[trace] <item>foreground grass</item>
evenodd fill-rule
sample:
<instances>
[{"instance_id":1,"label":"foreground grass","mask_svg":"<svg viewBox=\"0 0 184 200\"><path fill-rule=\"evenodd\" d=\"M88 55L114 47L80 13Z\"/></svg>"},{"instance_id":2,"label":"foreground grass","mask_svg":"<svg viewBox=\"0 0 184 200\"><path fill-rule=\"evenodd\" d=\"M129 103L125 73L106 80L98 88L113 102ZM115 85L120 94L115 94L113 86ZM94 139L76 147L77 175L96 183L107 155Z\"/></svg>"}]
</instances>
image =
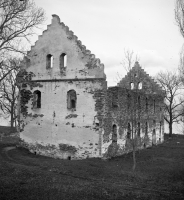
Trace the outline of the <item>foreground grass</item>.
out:
<instances>
[{"instance_id":1,"label":"foreground grass","mask_svg":"<svg viewBox=\"0 0 184 200\"><path fill-rule=\"evenodd\" d=\"M14 127L0 126L0 135L3 134L7 136L11 134L11 133L15 133L16 132L16 128Z\"/></svg>"},{"instance_id":2,"label":"foreground grass","mask_svg":"<svg viewBox=\"0 0 184 200\"><path fill-rule=\"evenodd\" d=\"M8 151L3 151L8 146L13 147L17 141L16 137L14 141L10 138L11 143L7 142L7 138L0 142L0 200L23 199L51 199L55 200L60 199L64 200L67 199L96 199L94 200L103 199L158 199L184 199L184 137L180 136L166 141L162 144L158 146L143 150L136 154L137 160L137 167L135 173L132 172L132 155L129 154L109 160L93 159L89 159L76 161L72 160L62 160L49 158L29 153L27 150L19 148L15 148Z\"/></svg>"}]
</instances>

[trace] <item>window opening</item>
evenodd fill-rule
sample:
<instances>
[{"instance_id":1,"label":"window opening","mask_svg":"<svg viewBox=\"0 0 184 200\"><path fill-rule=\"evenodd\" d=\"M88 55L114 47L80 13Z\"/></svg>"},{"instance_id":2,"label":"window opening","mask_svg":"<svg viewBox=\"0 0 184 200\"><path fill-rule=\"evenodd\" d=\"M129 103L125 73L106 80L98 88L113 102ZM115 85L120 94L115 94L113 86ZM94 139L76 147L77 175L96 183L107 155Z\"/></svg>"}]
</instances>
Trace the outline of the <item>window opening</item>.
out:
<instances>
[{"instance_id":1,"label":"window opening","mask_svg":"<svg viewBox=\"0 0 184 200\"><path fill-rule=\"evenodd\" d=\"M33 108L41 108L41 92L37 90L35 92L34 90L33 97Z\"/></svg>"},{"instance_id":2,"label":"window opening","mask_svg":"<svg viewBox=\"0 0 184 200\"><path fill-rule=\"evenodd\" d=\"M70 109L76 109L76 102L77 98L76 95L76 91L75 90L71 90L67 92L67 108Z\"/></svg>"},{"instance_id":3,"label":"window opening","mask_svg":"<svg viewBox=\"0 0 184 200\"><path fill-rule=\"evenodd\" d=\"M148 135L148 123L146 121L145 126L145 135Z\"/></svg>"},{"instance_id":4,"label":"window opening","mask_svg":"<svg viewBox=\"0 0 184 200\"><path fill-rule=\"evenodd\" d=\"M127 139L130 139L131 137L131 128L130 123L128 123L127 132Z\"/></svg>"},{"instance_id":5,"label":"window opening","mask_svg":"<svg viewBox=\"0 0 184 200\"><path fill-rule=\"evenodd\" d=\"M46 58L46 68L49 69L53 68L53 56L54 55L48 54Z\"/></svg>"},{"instance_id":6,"label":"window opening","mask_svg":"<svg viewBox=\"0 0 184 200\"><path fill-rule=\"evenodd\" d=\"M112 138L112 142L117 142L117 127L114 123L113 127Z\"/></svg>"},{"instance_id":7,"label":"window opening","mask_svg":"<svg viewBox=\"0 0 184 200\"><path fill-rule=\"evenodd\" d=\"M140 122L138 122L137 127L137 136L140 137Z\"/></svg>"},{"instance_id":8,"label":"window opening","mask_svg":"<svg viewBox=\"0 0 184 200\"><path fill-rule=\"evenodd\" d=\"M130 84L131 88L132 91L134 88L134 83L131 82Z\"/></svg>"},{"instance_id":9,"label":"window opening","mask_svg":"<svg viewBox=\"0 0 184 200\"><path fill-rule=\"evenodd\" d=\"M138 84L138 88L139 90L142 89L142 82L139 82Z\"/></svg>"},{"instance_id":10,"label":"window opening","mask_svg":"<svg viewBox=\"0 0 184 200\"><path fill-rule=\"evenodd\" d=\"M64 53L63 52L60 56L60 68L66 68L67 66L67 55Z\"/></svg>"}]
</instances>

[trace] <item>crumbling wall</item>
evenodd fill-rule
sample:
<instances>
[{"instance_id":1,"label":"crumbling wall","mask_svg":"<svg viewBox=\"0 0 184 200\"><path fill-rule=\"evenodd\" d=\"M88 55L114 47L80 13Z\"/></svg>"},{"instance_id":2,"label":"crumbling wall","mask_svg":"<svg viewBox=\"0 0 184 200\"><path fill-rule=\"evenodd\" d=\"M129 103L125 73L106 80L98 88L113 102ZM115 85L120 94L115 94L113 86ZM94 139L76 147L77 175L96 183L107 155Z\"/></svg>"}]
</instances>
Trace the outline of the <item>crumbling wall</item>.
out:
<instances>
[{"instance_id":1,"label":"crumbling wall","mask_svg":"<svg viewBox=\"0 0 184 200\"><path fill-rule=\"evenodd\" d=\"M164 97L163 92L159 86L150 78L139 65L137 62L134 67L120 82L117 87L112 87L108 88L106 98L105 110L104 115L104 131L103 140L102 155L109 157L116 156L132 150L131 140L132 138L132 133L135 134L135 129L136 127L136 137L134 135L133 138L137 138L136 139L137 144L137 148L143 148L151 145L155 145L163 142L164 130L164 120L163 115ZM117 142L113 142L113 127L115 124L117 127ZM132 123L134 123L133 127L134 129L133 133L131 132L131 139L128 138L128 123L130 123L132 129ZM141 83L141 88L138 88L138 83L142 82ZM131 88L131 83L134 83L134 88ZM140 135L139 137L138 130L140 128Z\"/></svg>"}]
</instances>

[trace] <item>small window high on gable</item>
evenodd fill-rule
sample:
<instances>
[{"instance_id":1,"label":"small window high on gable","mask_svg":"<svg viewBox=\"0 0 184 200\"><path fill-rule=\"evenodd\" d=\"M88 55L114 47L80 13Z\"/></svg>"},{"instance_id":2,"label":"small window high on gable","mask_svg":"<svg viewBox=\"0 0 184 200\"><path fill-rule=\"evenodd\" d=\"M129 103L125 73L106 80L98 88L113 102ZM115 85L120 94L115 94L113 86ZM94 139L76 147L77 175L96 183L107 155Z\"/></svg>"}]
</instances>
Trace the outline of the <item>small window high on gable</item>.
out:
<instances>
[{"instance_id":1,"label":"small window high on gable","mask_svg":"<svg viewBox=\"0 0 184 200\"><path fill-rule=\"evenodd\" d=\"M53 55L49 54L46 56L46 69L50 69L53 68Z\"/></svg>"},{"instance_id":2,"label":"small window high on gable","mask_svg":"<svg viewBox=\"0 0 184 200\"><path fill-rule=\"evenodd\" d=\"M63 52L60 56L60 69L68 67L67 66L67 55L64 53Z\"/></svg>"},{"instance_id":3,"label":"small window high on gable","mask_svg":"<svg viewBox=\"0 0 184 200\"><path fill-rule=\"evenodd\" d=\"M135 89L134 88L134 83L132 81L130 84L131 90Z\"/></svg>"},{"instance_id":4,"label":"small window high on gable","mask_svg":"<svg viewBox=\"0 0 184 200\"><path fill-rule=\"evenodd\" d=\"M138 84L138 88L139 90L142 89L142 82L139 82Z\"/></svg>"}]
</instances>

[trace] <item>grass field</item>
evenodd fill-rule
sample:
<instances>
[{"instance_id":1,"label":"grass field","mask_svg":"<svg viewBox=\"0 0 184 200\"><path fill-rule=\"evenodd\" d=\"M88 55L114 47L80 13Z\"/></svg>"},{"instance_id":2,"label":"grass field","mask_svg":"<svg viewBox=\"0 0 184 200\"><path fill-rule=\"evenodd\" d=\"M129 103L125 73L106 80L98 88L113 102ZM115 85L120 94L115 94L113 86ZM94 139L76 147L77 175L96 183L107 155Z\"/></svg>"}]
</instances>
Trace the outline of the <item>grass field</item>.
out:
<instances>
[{"instance_id":1,"label":"grass field","mask_svg":"<svg viewBox=\"0 0 184 200\"><path fill-rule=\"evenodd\" d=\"M85 199L87 200L116 199L129 200L138 199L147 199L151 200L156 199L164 199L171 200L184 199L184 136L175 136L171 139L166 139L163 144L142 150L136 154L137 160L137 167L135 173L132 172L132 157L131 153L126 155L108 160L97 159L75 160L64 160L54 159L32 154L26 150L15 146L18 140L17 136L12 137L8 136L3 138L0 142L0 200L23 199L54 200L77 199L81 200Z\"/></svg>"}]
</instances>

